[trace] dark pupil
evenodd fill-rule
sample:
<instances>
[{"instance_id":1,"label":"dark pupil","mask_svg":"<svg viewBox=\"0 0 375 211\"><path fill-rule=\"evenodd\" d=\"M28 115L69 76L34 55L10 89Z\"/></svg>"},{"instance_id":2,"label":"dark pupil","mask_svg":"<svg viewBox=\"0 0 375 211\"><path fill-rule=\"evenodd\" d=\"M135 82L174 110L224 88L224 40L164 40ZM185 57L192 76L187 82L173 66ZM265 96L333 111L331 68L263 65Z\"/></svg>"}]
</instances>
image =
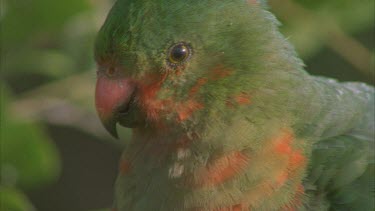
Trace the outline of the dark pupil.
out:
<instances>
[{"instance_id":1,"label":"dark pupil","mask_svg":"<svg viewBox=\"0 0 375 211\"><path fill-rule=\"evenodd\" d=\"M178 45L174 47L171 52L171 56L174 61L181 61L185 59L187 55L188 54L187 49L184 45Z\"/></svg>"}]
</instances>

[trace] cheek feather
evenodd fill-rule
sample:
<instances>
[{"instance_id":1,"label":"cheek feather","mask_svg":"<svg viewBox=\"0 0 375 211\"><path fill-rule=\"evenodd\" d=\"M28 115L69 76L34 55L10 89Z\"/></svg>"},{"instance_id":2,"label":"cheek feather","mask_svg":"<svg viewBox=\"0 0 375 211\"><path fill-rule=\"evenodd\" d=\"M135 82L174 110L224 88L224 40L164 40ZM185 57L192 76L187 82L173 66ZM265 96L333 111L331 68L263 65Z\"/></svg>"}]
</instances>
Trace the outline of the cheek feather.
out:
<instances>
[{"instance_id":1,"label":"cheek feather","mask_svg":"<svg viewBox=\"0 0 375 211\"><path fill-rule=\"evenodd\" d=\"M204 108L204 104L200 102L196 99L200 91L204 85L211 81L219 80L230 76L234 72L230 69L226 69L223 65L219 65L209 71L208 78L201 78L197 79L196 83L192 86L188 93L188 98L183 101L176 101L174 97L170 97L163 99L158 99L158 94L162 91L167 91L162 89L162 85L167 76L166 74L161 76L153 75L149 75L145 77L139 85L140 89L140 102L149 120L156 121L160 120L161 115L164 115L174 113L176 114L176 122L182 122L188 120L195 112ZM244 105L251 103L248 95L242 94L233 98L237 104ZM176 74L177 76L182 74Z\"/></svg>"},{"instance_id":2,"label":"cheek feather","mask_svg":"<svg viewBox=\"0 0 375 211\"><path fill-rule=\"evenodd\" d=\"M199 110L204 108L204 105L196 101L192 100L188 100L188 101L184 103L180 103L176 104L176 108L178 116L178 121L181 122L186 120L192 116L195 111Z\"/></svg>"},{"instance_id":3,"label":"cheek feather","mask_svg":"<svg viewBox=\"0 0 375 211\"><path fill-rule=\"evenodd\" d=\"M233 70L226 68L222 65L220 65L216 67L210 71L210 79L215 80L217 80L225 78L231 75L232 75L233 71Z\"/></svg>"},{"instance_id":4,"label":"cheek feather","mask_svg":"<svg viewBox=\"0 0 375 211\"><path fill-rule=\"evenodd\" d=\"M250 100L250 95L245 93L242 93L238 95L234 98L236 102L240 105L250 105L251 101Z\"/></svg>"},{"instance_id":5,"label":"cheek feather","mask_svg":"<svg viewBox=\"0 0 375 211\"><path fill-rule=\"evenodd\" d=\"M156 98L158 92L160 91L161 87L167 76L166 74L158 75L160 74L149 74L142 78L142 81L139 82L140 93L141 95L141 100L146 102L150 99L152 99Z\"/></svg>"},{"instance_id":6,"label":"cheek feather","mask_svg":"<svg viewBox=\"0 0 375 211\"><path fill-rule=\"evenodd\" d=\"M208 81L208 79L206 78L199 78L194 86L190 89L189 93L189 97L194 97L192 96L196 95L203 85L205 85Z\"/></svg>"},{"instance_id":7,"label":"cheek feather","mask_svg":"<svg viewBox=\"0 0 375 211\"><path fill-rule=\"evenodd\" d=\"M225 103L227 107L233 109L237 107L235 106L246 106L251 104L251 96L248 94L243 92L238 95L231 97L228 98L225 102Z\"/></svg>"},{"instance_id":8,"label":"cheek feather","mask_svg":"<svg viewBox=\"0 0 375 211\"><path fill-rule=\"evenodd\" d=\"M207 81L207 79L203 79L198 80L195 86L190 90L189 95L189 99L184 102L177 102L171 97L164 99L158 99L158 94L161 90L162 82L153 82L149 84L145 85L146 84L140 85L140 100L143 108L147 116L151 120L158 120L161 114L170 113L174 111L177 113L177 121L181 122L186 120L191 117L194 112L203 108L204 108L204 105L195 100L194 96L199 90Z\"/></svg>"},{"instance_id":9,"label":"cheek feather","mask_svg":"<svg viewBox=\"0 0 375 211\"><path fill-rule=\"evenodd\" d=\"M159 116L159 111L163 109L165 103L163 100L159 100L158 101L157 96L167 75L166 74L160 75L162 76L155 74L152 74L145 76L142 80L138 85L139 89L139 100L142 108L146 114L148 119L153 120L157 120Z\"/></svg>"},{"instance_id":10,"label":"cheek feather","mask_svg":"<svg viewBox=\"0 0 375 211\"><path fill-rule=\"evenodd\" d=\"M242 92L240 94L233 96L228 97L228 98L225 103L228 108L235 108L236 105L242 105L242 106L251 104L251 97L248 93ZM215 80L220 80L228 77L232 75L234 70L226 68L222 65L219 65L210 71L210 80L217 81Z\"/></svg>"}]
</instances>

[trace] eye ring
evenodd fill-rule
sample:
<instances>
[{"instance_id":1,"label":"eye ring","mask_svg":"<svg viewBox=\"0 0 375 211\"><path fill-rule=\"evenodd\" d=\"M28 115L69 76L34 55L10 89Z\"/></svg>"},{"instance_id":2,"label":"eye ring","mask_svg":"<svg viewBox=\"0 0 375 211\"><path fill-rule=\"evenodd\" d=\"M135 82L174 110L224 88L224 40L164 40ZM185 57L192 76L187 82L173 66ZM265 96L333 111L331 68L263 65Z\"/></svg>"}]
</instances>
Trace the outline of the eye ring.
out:
<instances>
[{"instance_id":1,"label":"eye ring","mask_svg":"<svg viewBox=\"0 0 375 211\"><path fill-rule=\"evenodd\" d=\"M167 57L167 61L170 66L175 67L184 63L188 61L190 58L192 54L192 50L191 46L187 43L183 42L179 42L174 44L169 48Z\"/></svg>"}]
</instances>

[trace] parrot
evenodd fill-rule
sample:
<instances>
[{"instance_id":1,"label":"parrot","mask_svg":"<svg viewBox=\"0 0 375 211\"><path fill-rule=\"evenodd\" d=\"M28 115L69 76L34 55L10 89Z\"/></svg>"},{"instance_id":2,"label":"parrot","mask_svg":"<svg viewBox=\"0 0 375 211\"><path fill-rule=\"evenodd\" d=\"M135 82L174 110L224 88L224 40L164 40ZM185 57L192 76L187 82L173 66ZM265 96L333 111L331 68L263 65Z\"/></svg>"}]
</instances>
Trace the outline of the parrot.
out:
<instances>
[{"instance_id":1,"label":"parrot","mask_svg":"<svg viewBox=\"0 0 375 211\"><path fill-rule=\"evenodd\" d=\"M270 11L265 0L116 0L97 36L94 47L94 58L97 66L95 96L95 104L98 116L106 130L114 137L118 138L118 130L130 128L131 134L119 162L119 171L114 187L113 211L225 211L330 210L374 210L374 87L360 82L340 82L334 79L307 74L303 63L292 46L279 30L280 23Z\"/></svg>"}]
</instances>

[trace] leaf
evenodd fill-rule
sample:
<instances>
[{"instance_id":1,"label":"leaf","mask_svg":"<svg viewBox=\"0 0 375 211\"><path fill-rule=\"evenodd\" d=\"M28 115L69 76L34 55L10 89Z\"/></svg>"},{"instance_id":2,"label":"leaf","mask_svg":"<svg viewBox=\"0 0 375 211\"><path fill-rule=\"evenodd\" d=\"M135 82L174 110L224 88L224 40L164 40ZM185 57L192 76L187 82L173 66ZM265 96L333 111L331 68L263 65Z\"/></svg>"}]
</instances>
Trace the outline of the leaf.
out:
<instances>
[{"instance_id":1,"label":"leaf","mask_svg":"<svg viewBox=\"0 0 375 211\"><path fill-rule=\"evenodd\" d=\"M41 125L34 122L26 122L21 119L17 119L8 112L7 103L10 99L2 94L1 105L2 110L1 123L1 138L0 142L2 150L1 153L1 184L8 186L16 186L27 189L44 185L57 179L60 171L60 163L57 150L51 141L49 137L44 131Z\"/></svg>"},{"instance_id":2,"label":"leaf","mask_svg":"<svg viewBox=\"0 0 375 211\"><path fill-rule=\"evenodd\" d=\"M2 53L5 61L2 67L5 76L12 86L22 78L32 75L38 78L45 78L49 80L64 77L79 72L86 71L93 64L91 47L96 30L94 20L86 18L93 12L93 8L88 0L49 1L45 0L22 1L18 0L4 2L3 16L1 18L2 32ZM37 83L26 83L26 89L34 87L46 81L44 80ZM81 23L81 27L70 27L77 22ZM69 46L74 46L74 52L71 51Z\"/></svg>"},{"instance_id":3,"label":"leaf","mask_svg":"<svg viewBox=\"0 0 375 211\"><path fill-rule=\"evenodd\" d=\"M288 0L284 1L274 0L270 0L271 9L284 25L280 28L285 36L286 35L295 46L299 54L306 59L307 58L312 56L332 38L335 28L338 27L346 33L352 34L369 29L373 26L375 9L374 1L370 0L362 0L358 1L346 0L318 0L314 1L308 0Z\"/></svg>"},{"instance_id":4,"label":"leaf","mask_svg":"<svg viewBox=\"0 0 375 211\"><path fill-rule=\"evenodd\" d=\"M24 194L15 189L11 188L0 187L0 192L1 210L4 211L31 211L35 210L27 198Z\"/></svg>"},{"instance_id":5,"label":"leaf","mask_svg":"<svg viewBox=\"0 0 375 211\"><path fill-rule=\"evenodd\" d=\"M4 10L5 16L1 19L3 30L3 39L13 44L16 43L28 41L30 39L35 39L38 34L40 35L44 33L51 33L59 31L69 18L71 18L81 12L90 8L88 2L85 0L74 0L60 1L38 0L29 1L21 0L9 0L4 3L6 7L5 12Z\"/></svg>"}]
</instances>

